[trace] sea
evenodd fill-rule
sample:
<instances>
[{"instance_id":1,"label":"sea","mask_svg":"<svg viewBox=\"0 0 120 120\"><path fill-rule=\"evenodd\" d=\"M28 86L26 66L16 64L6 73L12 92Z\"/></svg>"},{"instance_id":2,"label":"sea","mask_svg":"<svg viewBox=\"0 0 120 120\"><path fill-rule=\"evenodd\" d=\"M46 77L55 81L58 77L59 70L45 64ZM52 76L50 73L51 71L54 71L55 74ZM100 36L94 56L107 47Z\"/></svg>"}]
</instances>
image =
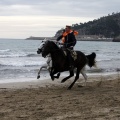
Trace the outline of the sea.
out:
<instances>
[{"instance_id":1,"label":"sea","mask_svg":"<svg viewBox=\"0 0 120 120\"><path fill-rule=\"evenodd\" d=\"M28 80L28 81L32 79L35 80L37 79L37 74L41 66L46 63L47 58L43 58L41 55L37 54L37 49L38 49L40 45L42 40L30 40L12 39L0 39L0 83L17 82L23 82L24 80ZM96 54L96 63L97 67L95 68L88 68L90 67L86 66L86 74L89 75L101 75L118 73L120 70L120 42L108 42L86 41L77 41L77 43L75 47L75 50L77 50L81 51L87 55L93 53L91 52L95 52ZM43 69L43 71L41 71L40 78L39 80L43 80L45 78L50 78L49 74L47 70ZM66 72L63 72L62 75L65 76L70 73Z\"/></svg>"}]
</instances>

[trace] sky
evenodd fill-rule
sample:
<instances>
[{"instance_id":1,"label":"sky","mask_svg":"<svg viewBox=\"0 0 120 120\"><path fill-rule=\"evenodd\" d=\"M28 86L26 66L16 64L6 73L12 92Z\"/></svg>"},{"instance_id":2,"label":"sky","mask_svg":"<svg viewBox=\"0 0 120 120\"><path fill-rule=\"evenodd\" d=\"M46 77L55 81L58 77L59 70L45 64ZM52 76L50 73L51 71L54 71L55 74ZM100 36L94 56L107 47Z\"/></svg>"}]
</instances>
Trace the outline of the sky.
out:
<instances>
[{"instance_id":1,"label":"sky","mask_svg":"<svg viewBox=\"0 0 120 120\"><path fill-rule=\"evenodd\" d=\"M120 12L119 10L120 8L120 0L74 0L25 0L0 0L0 38L11 38L24 39L31 36L42 37L50 37L54 36L56 32L60 29L65 27L66 25L70 25L78 23L82 23L94 20L112 13Z\"/></svg>"}]
</instances>

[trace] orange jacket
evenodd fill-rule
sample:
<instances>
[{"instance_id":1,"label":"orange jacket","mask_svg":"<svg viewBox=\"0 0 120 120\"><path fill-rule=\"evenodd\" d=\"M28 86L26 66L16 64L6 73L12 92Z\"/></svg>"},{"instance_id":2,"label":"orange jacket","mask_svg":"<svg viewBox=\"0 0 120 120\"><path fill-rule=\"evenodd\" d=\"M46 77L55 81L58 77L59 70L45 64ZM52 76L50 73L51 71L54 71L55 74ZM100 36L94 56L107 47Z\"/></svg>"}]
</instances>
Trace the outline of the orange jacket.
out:
<instances>
[{"instance_id":1,"label":"orange jacket","mask_svg":"<svg viewBox=\"0 0 120 120\"><path fill-rule=\"evenodd\" d=\"M75 36L78 35L78 32L74 30L75 31L71 30L69 31L71 32L65 32L61 35L63 36L62 39L62 43L66 42L65 41L65 36L69 35L68 34L73 32Z\"/></svg>"}]
</instances>

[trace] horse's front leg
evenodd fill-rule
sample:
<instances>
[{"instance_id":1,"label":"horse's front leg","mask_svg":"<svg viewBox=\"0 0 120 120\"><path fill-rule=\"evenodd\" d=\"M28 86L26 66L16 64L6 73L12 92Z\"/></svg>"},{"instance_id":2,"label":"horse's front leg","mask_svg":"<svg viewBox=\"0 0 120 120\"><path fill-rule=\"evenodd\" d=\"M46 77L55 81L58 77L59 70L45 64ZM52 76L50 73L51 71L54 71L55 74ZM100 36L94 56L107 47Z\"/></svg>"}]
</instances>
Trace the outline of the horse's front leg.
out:
<instances>
[{"instance_id":1,"label":"horse's front leg","mask_svg":"<svg viewBox=\"0 0 120 120\"><path fill-rule=\"evenodd\" d=\"M52 66L50 73L51 79L54 80L55 76L54 78L54 74L58 73L57 72L57 70L56 72Z\"/></svg>"},{"instance_id":2,"label":"horse's front leg","mask_svg":"<svg viewBox=\"0 0 120 120\"><path fill-rule=\"evenodd\" d=\"M47 70L47 65L46 64L43 66L41 66L38 72L37 79L41 78L40 77L40 73L43 68L46 68Z\"/></svg>"},{"instance_id":3,"label":"horse's front leg","mask_svg":"<svg viewBox=\"0 0 120 120\"><path fill-rule=\"evenodd\" d=\"M62 80L61 83L65 82L66 80L74 76L74 74L73 70L68 72L70 72L70 75Z\"/></svg>"}]
</instances>

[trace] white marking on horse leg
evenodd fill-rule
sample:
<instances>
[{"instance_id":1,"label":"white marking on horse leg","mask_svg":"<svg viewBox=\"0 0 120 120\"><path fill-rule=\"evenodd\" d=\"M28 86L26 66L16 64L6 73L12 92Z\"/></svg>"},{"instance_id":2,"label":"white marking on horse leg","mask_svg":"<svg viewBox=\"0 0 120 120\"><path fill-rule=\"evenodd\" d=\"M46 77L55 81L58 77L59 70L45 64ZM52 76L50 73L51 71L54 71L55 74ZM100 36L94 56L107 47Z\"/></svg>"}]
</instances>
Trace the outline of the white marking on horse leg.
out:
<instances>
[{"instance_id":1,"label":"white marking on horse leg","mask_svg":"<svg viewBox=\"0 0 120 120\"><path fill-rule=\"evenodd\" d=\"M42 69L45 68L47 69L47 64L43 64L45 65L41 66L38 72L38 76L39 76Z\"/></svg>"},{"instance_id":2,"label":"white marking on horse leg","mask_svg":"<svg viewBox=\"0 0 120 120\"><path fill-rule=\"evenodd\" d=\"M85 80L84 86L86 86L87 76L85 72L85 68L84 67L81 71L81 73L83 76Z\"/></svg>"}]
</instances>

